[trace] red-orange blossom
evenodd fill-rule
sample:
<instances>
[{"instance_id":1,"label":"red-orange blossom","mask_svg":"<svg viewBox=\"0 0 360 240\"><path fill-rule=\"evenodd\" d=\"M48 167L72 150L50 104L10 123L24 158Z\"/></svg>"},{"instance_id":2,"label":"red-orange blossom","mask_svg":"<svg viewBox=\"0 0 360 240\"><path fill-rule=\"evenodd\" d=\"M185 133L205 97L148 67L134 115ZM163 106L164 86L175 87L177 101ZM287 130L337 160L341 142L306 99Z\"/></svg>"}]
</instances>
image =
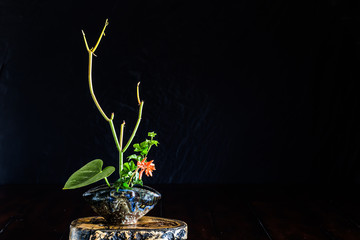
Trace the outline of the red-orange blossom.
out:
<instances>
[{"instance_id":1,"label":"red-orange blossom","mask_svg":"<svg viewBox=\"0 0 360 240\"><path fill-rule=\"evenodd\" d=\"M137 165L138 169L142 169L141 170L139 174L139 179L142 179L142 176L144 172L144 170L147 177L152 176L152 171L156 170L155 168L155 164L152 162L155 160L152 160L148 162L146 162L146 156L141 162L137 162Z\"/></svg>"}]
</instances>

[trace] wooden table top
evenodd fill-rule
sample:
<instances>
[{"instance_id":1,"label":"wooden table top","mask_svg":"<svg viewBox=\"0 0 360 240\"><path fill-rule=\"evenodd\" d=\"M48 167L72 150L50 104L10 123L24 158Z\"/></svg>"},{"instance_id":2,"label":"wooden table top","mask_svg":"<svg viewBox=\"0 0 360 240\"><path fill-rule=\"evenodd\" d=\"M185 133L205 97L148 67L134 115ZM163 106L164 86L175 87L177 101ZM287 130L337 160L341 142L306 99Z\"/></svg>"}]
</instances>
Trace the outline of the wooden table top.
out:
<instances>
[{"instance_id":1,"label":"wooden table top","mask_svg":"<svg viewBox=\"0 0 360 240\"><path fill-rule=\"evenodd\" d=\"M280 187L259 185L160 185L155 187L163 196L159 203L148 215L182 220L188 224L188 239L192 240L233 239L262 240L295 240L299 239L318 240L360 240L360 197L358 197L359 188L355 186L344 189L315 186L284 186ZM75 219L95 215L82 198L82 194L86 189L62 191L60 186L42 185L5 185L0 187L0 239L15 240L23 239L50 240L68 239L70 223Z\"/></svg>"}]
</instances>

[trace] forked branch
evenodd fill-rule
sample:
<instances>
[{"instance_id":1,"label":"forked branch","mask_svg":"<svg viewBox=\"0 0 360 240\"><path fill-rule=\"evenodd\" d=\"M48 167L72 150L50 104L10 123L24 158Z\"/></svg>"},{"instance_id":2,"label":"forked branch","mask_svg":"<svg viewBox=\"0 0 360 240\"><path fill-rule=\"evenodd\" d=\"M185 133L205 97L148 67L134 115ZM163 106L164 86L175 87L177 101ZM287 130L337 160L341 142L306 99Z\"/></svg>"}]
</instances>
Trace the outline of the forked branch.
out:
<instances>
[{"instance_id":1,"label":"forked branch","mask_svg":"<svg viewBox=\"0 0 360 240\"><path fill-rule=\"evenodd\" d=\"M114 113L112 113L110 118L107 116L101 107L96 97L93 89L92 76L92 61L94 54L100 43L103 36L105 36L105 30L109 23L107 18L105 24L96 44L94 47L90 48L89 47L84 31L82 31L83 36L86 49L88 51L89 55L88 78L89 87L92 98L96 106L103 117L110 125L111 130L116 146L116 147L119 152L119 172L120 176L123 169L123 154L127 149L130 145L136 133L140 123L142 115L142 111L144 102L140 100L139 88L140 82L137 85L137 99L139 106L139 112L137 121L133 131L129 139L123 148L123 135L125 123L124 121L121 125L119 140L118 139L113 122L114 117Z\"/></svg>"},{"instance_id":2,"label":"forked branch","mask_svg":"<svg viewBox=\"0 0 360 240\"><path fill-rule=\"evenodd\" d=\"M95 104L99 111L106 121L110 122L113 118L113 113L110 119L107 115L106 115L98 102L93 89L92 78L92 61L94 53L99 45L102 38L105 34L105 30L109 23L107 18L106 21L102 31L96 44L95 47L94 47L90 49L88 45L84 31L82 29L82 32L86 48L89 54L89 60L88 73L89 87L92 98Z\"/></svg>"}]
</instances>

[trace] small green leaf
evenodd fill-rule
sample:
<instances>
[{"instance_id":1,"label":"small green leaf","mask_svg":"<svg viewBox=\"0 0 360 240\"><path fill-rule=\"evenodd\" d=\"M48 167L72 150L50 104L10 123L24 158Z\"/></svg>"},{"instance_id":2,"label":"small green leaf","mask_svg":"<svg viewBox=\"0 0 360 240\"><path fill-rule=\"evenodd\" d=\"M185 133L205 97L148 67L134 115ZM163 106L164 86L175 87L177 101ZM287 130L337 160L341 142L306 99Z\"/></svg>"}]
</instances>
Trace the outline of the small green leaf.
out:
<instances>
[{"instance_id":1,"label":"small green leaf","mask_svg":"<svg viewBox=\"0 0 360 240\"><path fill-rule=\"evenodd\" d=\"M141 155L133 154L127 157L129 160L133 160L131 159L138 161L142 161L143 157Z\"/></svg>"},{"instance_id":2,"label":"small green leaf","mask_svg":"<svg viewBox=\"0 0 360 240\"><path fill-rule=\"evenodd\" d=\"M133 185L138 185L143 186L143 181L139 179L135 179L134 181L133 179Z\"/></svg>"},{"instance_id":3,"label":"small green leaf","mask_svg":"<svg viewBox=\"0 0 360 240\"><path fill-rule=\"evenodd\" d=\"M101 159L97 159L92 161L85 165L70 176L70 177L65 184L64 188L62 189L73 189L83 187L91 184L111 175L115 170L116 169L112 166L107 167L103 170L102 171L103 162Z\"/></svg>"},{"instance_id":4,"label":"small green leaf","mask_svg":"<svg viewBox=\"0 0 360 240\"><path fill-rule=\"evenodd\" d=\"M124 169L128 170L129 172L131 169L128 162L125 162L123 165Z\"/></svg>"},{"instance_id":5,"label":"small green leaf","mask_svg":"<svg viewBox=\"0 0 360 240\"><path fill-rule=\"evenodd\" d=\"M127 182L124 182L122 185L124 189L130 189L130 188Z\"/></svg>"},{"instance_id":6,"label":"small green leaf","mask_svg":"<svg viewBox=\"0 0 360 240\"><path fill-rule=\"evenodd\" d=\"M155 145L157 147L159 143L157 140L151 140L150 143L151 145Z\"/></svg>"},{"instance_id":7,"label":"small green leaf","mask_svg":"<svg viewBox=\"0 0 360 240\"><path fill-rule=\"evenodd\" d=\"M126 158L130 160L133 159L137 160L138 159L138 155L134 154L131 155Z\"/></svg>"},{"instance_id":8,"label":"small green leaf","mask_svg":"<svg viewBox=\"0 0 360 240\"><path fill-rule=\"evenodd\" d=\"M131 173L130 169L126 168L122 168L124 169L121 171L121 174L122 178L126 178L131 175Z\"/></svg>"},{"instance_id":9,"label":"small green leaf","mask_svg":"<svg viewBox=\"0 0 360 240\"><path fill-rule=\"evenodd\" d=\"M136 152L138 152L142 150L139 144L137 143L133 145L135 153Z\"/></svg>"},{"instance_id":10,"label":"small green leaf","mask_svg":"<svg viewBox=\"0 0 360 240\"><path fill-rule=\"evenodd\" d=\"M137 167L132 160L129 164L130 169L131 171L135 171Z\"/></svg>"},{"instance_id":11,"label":"small green leaf","mask_svg":"<svg viewBox=\"0 0 360 240\"><path fill-rule=\"evenodd\" d=\"M124 181L124 179L122 178L120 178L114 182L113 186L118 189L122 186L122 184Z\"/></svg>"},{"instance_id":12,"label":"small green leaf","mask_svg":"<svg viewBox=\"0 0 360 240\"><path fill-rule=\"evenodd\" d=\"M135 176L135 178L134 176L132 183L133 181L133 185L139 185L143 186L143 182L140 178L139 180L139 173L137 172Z\"/></svg>"},{"instance_id":13,"label":"small green leaf","mask_svg":"<svg viewBox=\"0 0 360 240\"><path fill-rule=\"evenodd\" d=\"M147 149L149 146L150 140L147 140L147 138L144 142L140 143L141 150L142 149Z\"/></svg>"},{"instance_id":14,"label":"small green leaf","mask_svg":"<svg viewBox=\"0 0 360 240\"><path fill-rule=\"evenodd\" d=\"M154 132L148 132L148 136L154 138L157 134Z\"/></svg>"}]
</instances>

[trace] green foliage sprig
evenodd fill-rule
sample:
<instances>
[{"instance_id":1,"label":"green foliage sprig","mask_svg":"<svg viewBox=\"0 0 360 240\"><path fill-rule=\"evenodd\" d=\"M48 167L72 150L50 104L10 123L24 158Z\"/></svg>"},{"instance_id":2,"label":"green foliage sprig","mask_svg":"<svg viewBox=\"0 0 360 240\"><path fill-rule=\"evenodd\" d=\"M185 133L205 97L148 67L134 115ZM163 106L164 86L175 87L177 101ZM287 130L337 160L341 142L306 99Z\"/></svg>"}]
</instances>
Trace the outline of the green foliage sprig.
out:
<instances>
[{"instance_id":1,"label":"green foliage sprig","mask_svg":"<svg viewBox=\"0 0 360 240\"><path fill-rule=\"evenodd\" d=\"M119 138L116 133L113 121L114 117L114 113L112 113L110 119L102 109L94 93L92 81L92 66L93 58L103 36L105 36L105 30L109 23L107 19L95 47L89 48L84 32L82 30L85 46L89 56L88 73L88 81L90 93L95 104L100 113L109 124L114 141L119 154L119 179L111 185L107 178L115 171L115 167L109 166L103 169L103 161L100 159L96 159L85 165L70 176L63 189L74 189L89 185L103 179L109 187L113 187L119 190L119 188L127 189L131 188L135 185L143 185L142 176L144 172L148 176L152 176L152 171L156 170L153 161L147 161L147 156L150 150L153 145L158 146L159 142L155 140L156 132L149 132L147 136L151 138L139 143L133 145L135 153L127 157L128 161L124 163L124 154L130 145L137 132L141 120L144 101L140 100L139 88L140 82L137 85L137 99L139 107L138 118L132 133L124 147L123 144L123 140L125 121L121 124Z\"/></svg>"}]
</instances>

